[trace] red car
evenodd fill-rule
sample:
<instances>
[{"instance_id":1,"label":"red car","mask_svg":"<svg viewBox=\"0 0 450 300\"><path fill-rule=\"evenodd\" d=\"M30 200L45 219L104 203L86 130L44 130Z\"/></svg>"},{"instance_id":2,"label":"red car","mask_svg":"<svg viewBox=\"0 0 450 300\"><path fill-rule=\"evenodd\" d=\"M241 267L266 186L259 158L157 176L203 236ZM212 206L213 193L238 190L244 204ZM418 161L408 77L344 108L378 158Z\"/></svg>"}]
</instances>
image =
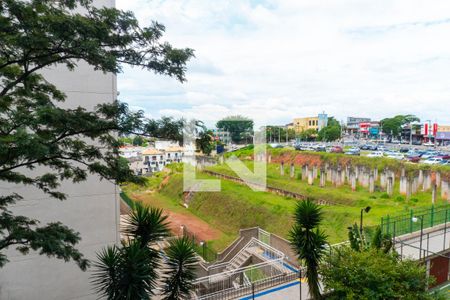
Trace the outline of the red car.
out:
<instances>
[{"instance_id":1,"label":"red car","mask_svg":"<svg viewBox=\"0 0 450 300\"><path fill-rule=\"evenodd\" d=\"M416 156L412 157L406 157L406 160L413 163L418 163L421 159L421 157L419 156Z\"/></svg>"},{"instance_id":2,"label":"red car","mask_svg":"<svg viewBox=\"0 0 450 300\"><path fill-rule=\"evenodd\" d=\"M333 146L330 151L332 153L344 153L343 148L339 146Z\"/></svg>"}]
</instances>

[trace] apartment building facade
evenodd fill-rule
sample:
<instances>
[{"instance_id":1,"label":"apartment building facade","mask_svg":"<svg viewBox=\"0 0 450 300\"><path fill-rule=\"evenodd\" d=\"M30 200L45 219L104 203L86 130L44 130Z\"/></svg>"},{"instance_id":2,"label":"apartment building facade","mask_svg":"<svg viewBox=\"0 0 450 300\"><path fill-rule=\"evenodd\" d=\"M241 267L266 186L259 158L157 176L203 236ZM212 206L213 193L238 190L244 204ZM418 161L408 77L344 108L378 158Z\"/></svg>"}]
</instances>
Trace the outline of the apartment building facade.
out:
<instances>
[{"instance_id":1,"label":"apartment building facade","mask_svg":"<svg viewBox=\"0 0 450 300\"><path fill-rule=\"evenodd\" d=\"M67 195L67 199L63 201L56 200L36 189L28 186L1 184L0 193L8 193L15 192L21 195L24 199L11 208L16 215L22 215L39 220L44 224L58 221L79 232L82 239L77 247L89 260L96 260L96 253L106 246L119 243L119 199L116 185L106 180L101 180L97 175L89 175L88 179L82 183L63 182L59 190ZM62 300L76 299L80 300L97 299L90 282L91 271L82 272L75 263L47 257L34 252L24 255L10 248L6 254L10 261L0 270L0 299L5 300L31 299ZM94 71L87 63L79 62L77 68L73 71L69 71L63 66L43 71L45 79L54 84L67 95L66 102L59 104L65 108L74 108L79 106L92 110L98 103L111 102L117 97L116 76L112 74L105 74L100 71ZM111 7L115 5L115 0L94 0L94 5ZM33 173L39 174L46 171L38 168Z\"/></svg>"}]
</instances>

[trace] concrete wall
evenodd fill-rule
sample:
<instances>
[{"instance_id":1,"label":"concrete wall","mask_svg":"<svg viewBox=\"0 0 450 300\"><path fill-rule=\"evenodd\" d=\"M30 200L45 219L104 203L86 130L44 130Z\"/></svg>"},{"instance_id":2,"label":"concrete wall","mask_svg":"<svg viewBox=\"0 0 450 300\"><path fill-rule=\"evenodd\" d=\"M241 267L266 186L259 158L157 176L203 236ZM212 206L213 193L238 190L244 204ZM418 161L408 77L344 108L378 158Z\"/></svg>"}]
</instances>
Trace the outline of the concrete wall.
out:
<instances>
[{"instance_id":1,"label":"concrete wall","mask_svg":"<svg viewBox=\"0 0 450 300\"><path fill-rule=\"evenodd\" d=\"M76 247L89 259L95 259L96 253L105 246L119 242L118 228L119 224L119 201L116 185L92 175L86 182L75 184L65 181L59 190L68 195L68 200L62 201L52 199L41 192L29 187L7 185L0 182L1 194L18 193L25 199L12 208L15 214L28 216L40 220L42 224L50 222L59 221L81 233L82 240ZM95 299L89 279L91 275L90 271L83 272L73 263L32 253L25 256L10 248L7 253L10 262L0 270L0 299L14 300L23 299ZM57 85L67 96L67 101L60 106L67 107L73 107L82 106L91 110L97 103L114 101L117 92L115 75L94 71L84 63L79 63L79 67L73 73L62 67L43 71L47 80ZM96 5L115 6L114 0L95 0ZM42 173L43 169L36 169L35 174Z\"/></svg>"}]
</instances>

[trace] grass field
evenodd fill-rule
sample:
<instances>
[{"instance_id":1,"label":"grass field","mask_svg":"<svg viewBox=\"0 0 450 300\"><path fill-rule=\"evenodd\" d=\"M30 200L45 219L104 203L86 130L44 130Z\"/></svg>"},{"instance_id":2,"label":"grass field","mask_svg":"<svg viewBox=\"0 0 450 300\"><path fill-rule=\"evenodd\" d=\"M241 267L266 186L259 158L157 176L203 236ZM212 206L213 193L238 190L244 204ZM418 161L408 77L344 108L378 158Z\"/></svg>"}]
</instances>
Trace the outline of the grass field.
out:
<instances>
[{"instance_id":1,"label":"grass field","mask_svg":"<svg viewBox=\"0 0 450 300\"><path fill-rule=\"evenodd\" d=\"M220 232L220 236L209 243L214 249L220 251L236 238L239 229L257 226L286 238L293 223L292 215L298 200L265 192L254 192L247 186L225 180L221 181L221 192L199 192L194 195L187 209L181 205L183 190L183 179L179 169L174 168L160 190L156 191L167 174L162 174L150 179L149 187L144 188L131 185L122 188L131 197L136 197L148 204L178 213L188 214L204 221ZM320 188L317 182L312 186L298 179L297 175L291 179L287 167L282 178L278 164L268 164L267 179L269 185L299 193L318 199L326 199L337 204L332 206L323 206L324 218L322 229L327 233L330 244L347 240L347 227L359 220L361 208L369 205L373 209L363 217L365 225L379 225L382 216L408 211L411 208L425 207L431 205L431 193L420 193L416 195L409 201L399 194L397 185L395 195L390 199L383 191L377 191L372 194L360 187L353 193L349 186ZM207 169L226 174L236 176L226 165L217 165ZM203 173L197 173L197 178L210 179L218 179ZM246 162L248 167L252 168L252 162ZM439 198L438 203L443 202Z\"/></svg>"}]
</instances>

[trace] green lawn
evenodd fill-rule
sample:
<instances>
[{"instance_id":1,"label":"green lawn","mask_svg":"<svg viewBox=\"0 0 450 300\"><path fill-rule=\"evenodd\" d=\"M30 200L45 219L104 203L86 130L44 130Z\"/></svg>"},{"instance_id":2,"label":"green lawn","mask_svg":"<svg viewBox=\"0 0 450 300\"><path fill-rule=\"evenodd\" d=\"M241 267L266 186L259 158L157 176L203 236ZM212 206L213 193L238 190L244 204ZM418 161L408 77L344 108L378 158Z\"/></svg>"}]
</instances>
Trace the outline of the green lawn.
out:
<instances>
[{"instance_id":1,"label":"green lawn","mask_svg":"<svg viewBox=\"0 0 450 300\"><path fill-rule=\"evenodd\" d=\"M148 204L164 208L176 212L189 213L203 220L222 233L219 239L212 241L208 245L219 251L223 249L238 236L239 229L257 226L286 238L293 223L292 215L298 200L265 192L256 192L244 185L225 180L221 181L221 192L197 192L191 200L188 210L181 205L183 190L183 181L182 174L178 170L172 172L166 185L160 191L151 193L147 190L133 186L124 187L124 191L130 195L134 193L146 197ZM370 205L373 209L363 217L366 225L379 225L381 217L390 214L405 212L412 208L424 207L431 205L431 193L420 193L414 196L410 201L406 201L404 196L399 195L397 185L396 192L392 198L388 198L384 192L378 191L372 194L362 188L358 188L356 192L352 192L349 186L320 188L317 181L312 187L298 179L296 175L292 180L289 176L289 171L286 166L285 176L280 176L279 164L268 164L267 179L269 185L309 196L315 198L326 199L337 204L332 206L323 206L324 218L322 228L328 236L330 244L347 240L347 227L355 222L359 222L360 208ZM207 168L227 175L235 175L225 164ZM203 173L197 173L197 178L210 179L218 179ZM153 179L160 182L153 186L159 186L163 178ZM246 162L247 166L252 167L252 162Z\"/></svg>"}]
</instances>

